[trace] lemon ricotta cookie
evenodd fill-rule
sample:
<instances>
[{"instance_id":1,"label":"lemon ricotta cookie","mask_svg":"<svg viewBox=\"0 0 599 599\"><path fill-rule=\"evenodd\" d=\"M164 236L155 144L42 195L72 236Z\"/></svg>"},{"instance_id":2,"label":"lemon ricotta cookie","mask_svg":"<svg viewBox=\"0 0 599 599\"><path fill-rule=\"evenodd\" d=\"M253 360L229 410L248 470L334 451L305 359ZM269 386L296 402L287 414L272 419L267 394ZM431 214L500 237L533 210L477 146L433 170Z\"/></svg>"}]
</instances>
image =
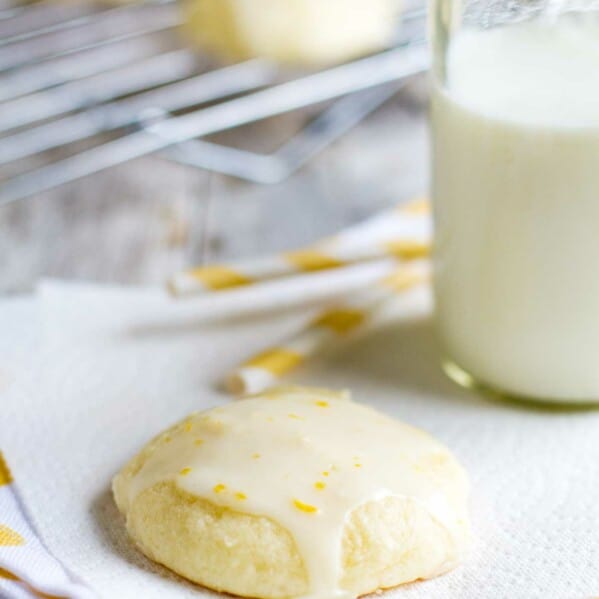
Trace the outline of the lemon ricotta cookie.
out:
<instances>
[{"instance_id":1,"label":"lemon ricotta cookie","mask_svg":"<svg viewBox=\"0 0 599 599\"><path fill-rule=\"evenodd\" d=\"M141 550L149 557L189 579L210 588L246 597L270 599L348 599L422 578L431 578L458 565L470 541L467 514L468 481L463 469L444 446L424 432L350 400L347 394L307 388L280 388L188 417L151 441L114 479L113 488L117 505L126 518L127 530Z\"/></svg>"},{"instance_id":2,"label":"lemon ricotta cookie","mask_svg":"<svg viewBox=\"0 0 599 599\"><path fill-rule=\"evenodd\" d=\"M381 49L391 43L398 25L401 9L402 0L185 0L182 4L186 22L182 30L187 38L202 47L226 58L237 60L260 56L292 64L324 65L348 59Z\"/></svg>"}]
</instances>

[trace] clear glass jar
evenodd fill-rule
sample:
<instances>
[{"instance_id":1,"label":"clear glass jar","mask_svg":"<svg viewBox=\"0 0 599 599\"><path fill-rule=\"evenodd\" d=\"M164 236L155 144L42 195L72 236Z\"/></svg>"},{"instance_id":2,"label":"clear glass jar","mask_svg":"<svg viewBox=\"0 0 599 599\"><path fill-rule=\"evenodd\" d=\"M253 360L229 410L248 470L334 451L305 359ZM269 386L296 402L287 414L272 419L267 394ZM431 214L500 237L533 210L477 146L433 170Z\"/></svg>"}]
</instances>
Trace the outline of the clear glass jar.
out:
<instances>
[{"instance_id":1,"label":"clear glass jar","mask_svg":"<svg viewBox=\"0 0 599 599\"><path fill-rule=\"evenodd\" d=\"M433 157L433 190L436 236L434 284L438 327L447 373L460 384L489 388L514 397L566 403L599 402L599 2L584 0L435 0L432 7L434 64L432 109Z\"/></svg>"}]
</instances>

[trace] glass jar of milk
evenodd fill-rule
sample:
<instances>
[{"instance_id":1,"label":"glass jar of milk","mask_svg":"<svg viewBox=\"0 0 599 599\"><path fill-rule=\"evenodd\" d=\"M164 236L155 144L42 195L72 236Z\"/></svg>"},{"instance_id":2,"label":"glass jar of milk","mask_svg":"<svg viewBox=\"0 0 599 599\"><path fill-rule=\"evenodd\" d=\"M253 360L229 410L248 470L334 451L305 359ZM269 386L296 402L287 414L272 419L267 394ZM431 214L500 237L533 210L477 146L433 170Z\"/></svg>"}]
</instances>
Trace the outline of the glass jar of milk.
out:
<instances>
[{"instance_id":1,"label":"glass jar of milk","mask_svg":"<svg viewBox=\"0 0 599 599\"><path fill-rule=\"evenodd\" d=\"M566 402L599 402L599 2L594 0L434 0L432 9L434 63L432 113L433 151L433 190L436 241L434 282L438 327L448 374L462 384L485 387L520 398Z\"/></svg>"}]
</instances>

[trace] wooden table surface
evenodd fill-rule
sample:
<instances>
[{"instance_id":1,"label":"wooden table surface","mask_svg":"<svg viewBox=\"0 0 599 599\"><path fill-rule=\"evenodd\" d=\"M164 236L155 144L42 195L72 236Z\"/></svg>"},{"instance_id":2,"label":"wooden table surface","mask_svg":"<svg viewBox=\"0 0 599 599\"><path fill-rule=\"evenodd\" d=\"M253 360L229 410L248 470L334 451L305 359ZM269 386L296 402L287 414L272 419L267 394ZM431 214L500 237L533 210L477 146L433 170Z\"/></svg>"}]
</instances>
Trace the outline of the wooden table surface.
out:
<instances>
[{"instance_id":1,"label":"wooden table surface","mask_svg":"<svg viewBox=\"0 0 599 599\"><path fill-rule=\"evenodd\" d=\"M0 208L0 290L8 294L32 290L40 276L128 284L160 284L174 271L189 265L277 251L308 243L359 220L384 207L426 192L428 181L428 138L426 122L426 83L419 77L371 116L286 181L273 185L259 185L171 163L157 156L140 159L31 198ZM309 118L306 113L295 113L222 134L213 140L262 151L271 151Z\"/></svg>"}]
</instances>

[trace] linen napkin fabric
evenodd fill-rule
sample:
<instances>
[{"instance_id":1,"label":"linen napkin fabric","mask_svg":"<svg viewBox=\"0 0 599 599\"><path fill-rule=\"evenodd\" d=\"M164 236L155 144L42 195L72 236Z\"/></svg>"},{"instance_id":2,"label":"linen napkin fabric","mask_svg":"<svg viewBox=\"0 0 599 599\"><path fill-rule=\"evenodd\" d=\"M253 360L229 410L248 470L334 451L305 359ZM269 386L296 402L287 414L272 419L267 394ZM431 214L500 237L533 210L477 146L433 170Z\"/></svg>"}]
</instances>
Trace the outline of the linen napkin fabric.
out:
<instances>
[{"instance_id":1,"label":"linen napkin fabric","mask_svg":"<svg viewBox=\"0 0 599 599\"><path fill-rule=\"evenodd\" d=\"M94 594L64 568L47 550L32 527L26 515L26 509L21 504L17 493L13 486L10 471L0 454L0 596L9 599L30 599L38 597L72 597L76 599L93 598Z\"/></svg>"},{"instance_id":2,"label":"linen napkin fabric","mask_svg":"<svg viewBox=\"0 0 599 599\"><path fill-rule=\"evenodd\" d=\"M9 467L0 451L0 597L8 599L29 599L43 597L72 597L76 599L90 599L95 596L76 576L66 570L62 565L46 548L32 525L26 508L21 501ZM0 397L4 396L16 377L25 373L19 369L18 364L25 365L35 348L37 325L37 304L32 297L15 298L0 301L0 320L3 334L0 338ZM0 421L10 427L10 419L5 412ZM4 435L0 435L0 448L5 440ZM36 451L33 443L31 450Z\"/></svg>"},{"instance_id":3,"label":"linen napkin fabric","mask_svg":"<svg viewBox=\"0 0 599 599\"><path fill-rule=\"evenodd\" d=\"M77 588L65 596L131 599L218 597L147 560L129 541L109 490L112 476L150 437L187 414L232 400L216 387L224 374L250 354L298 329L310 319L314 309L289 305L296 293L282 287L275 301L272 291L237 292L225 301L174 302L159 290L111 288L50 282L43 285L36 299L0 301L0 367L1 393L0 443L28 517L28 525L37 532L49 559L57 559L66 582ZM457 388L443 377L430 320L430 296L421 288L403 296L387 326L296 372L294 382L352 390L354 398L428 431L449 446L469 472L472 484L471 512L475 542L467 561L454 571L433 580L418 582L387 592L384 597L452 599L582 599L599 594L599 442L599 411L551 409L494 401ZM36 538L0 504L0 521L29 542L22 546L0 546L0 567L5 568L8 553L23 550ZM29 586L47 594L45 585L44 568L32 560L30 571L39 571L39 580L27 579ZM3 597L25 597L20 587L9 596L5 578L0 589ZM240 315L241 305L252 315Z\"/></svg>"}]
</instances>

